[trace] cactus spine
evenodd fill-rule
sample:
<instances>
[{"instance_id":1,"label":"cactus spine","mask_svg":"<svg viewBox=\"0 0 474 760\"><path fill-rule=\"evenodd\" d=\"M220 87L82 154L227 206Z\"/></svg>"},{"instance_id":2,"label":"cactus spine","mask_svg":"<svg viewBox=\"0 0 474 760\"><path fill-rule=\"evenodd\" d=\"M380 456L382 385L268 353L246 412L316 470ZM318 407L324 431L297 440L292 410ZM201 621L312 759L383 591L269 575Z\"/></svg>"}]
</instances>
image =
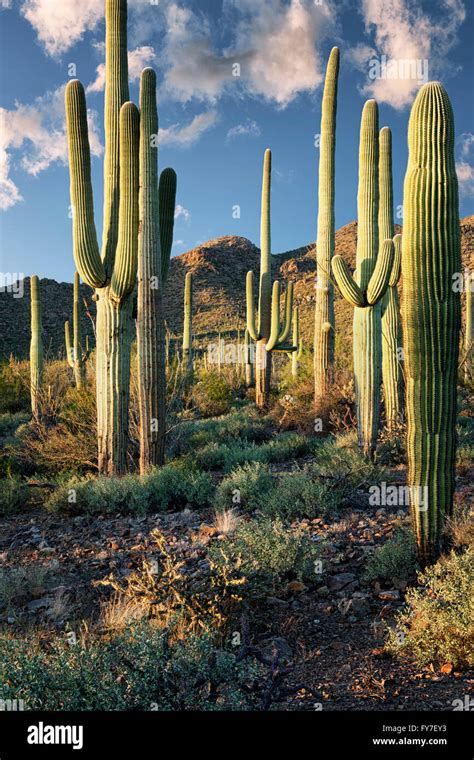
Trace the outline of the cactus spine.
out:
<instances>
[{"instance_id":1,"label":"cactus spine","mask_svg":"<svg viewBox=\"0 0 474 760\"><path fill-rule=\"evenodd\" d=\"M335 234L334 200L335 194L335 159L337 94L339 67L339 48L333 47L328 61L322 103L320 143L318 204L317 253L317 273L314 342L314 361L315 403L316 409L320 408L333 381L334 371L334 305L333 286L331 282L331 262L334 254Z\"/></svg>"},{"instance_id":2,"label":"cactus spine","mask_svg":"<svg viewBox=\"0 0 474 760\"><path fill-rule=\"evenodd\" d=\"M82 388L86 379L86 363L90 354L88 346L88 341L86 336L86 347L84 352L82 345L82 335L80 315L80 281L79 274L76 272L74 276L73 295L73 342L71 345L70 326L68 321L65 322L65 341L67 358L69 366L73 369L74 374L75 384L78 389Z\"/></svg>"},{"instance_id":3,"label":"cactus spine","mask_svg":"<svg viewBox=\"0 0 474 760\"><path fill-rule=\"evenodd\" d=\"M392 140L391 131L388 127L384 127L380 130L379 141L380 154L379 161L379 185L380 193L379 216L379 240L394 238L394 261L388 287L381 306L382 312L382 378L384 393L386 422L389 430L393 431L402 420L403 398L403 376L398 352L401 346L401 327L399 298L397 285L400 277L401 267L401 235L394 236L393 206L392 155Z\"/></svg>"},{"instance_id":4,"label":"cactus spine","mask_svg":"<svg viewBox=\"0 0 474 760\"><path fill-rule=\"evenodd\" d=\"M259 408L266 408L269 401L272 361L271 351L288 351L294 348L284 344L291 330L291 322L293 291L292 282L288 283L285 299L285 315L283 323L280 322L280 284L276 281L272 288L271 275L271 242L270 219L271 161L271 151L267 149L264 156L261 210L261 246L258 315L258 325L255 319L253 284L253 271L248 271L246 282L247 306L247 328L251 337L256 343L256 403Z\"/></svg>"},{"instance_id":5,"label":"cactus spine","mask_svg":"<svg viewBox=\"0 0 474 760\"><path fill-rule=\"evenodd\" d=\"M368 100L363 108L360 133L358 207L358 233L355 277L351 276L345 260L338 256L333 257L332 268L337 284L342 294L354 307L353 336L354 368L359 445L367 457L373 457L375 451L379 421L381 370L381 300L385 293L393 265L394 245L391 239L384 240L379 250L378 219L379 198L378 171L379 152L378 117L377 103L373 100Z\"/></svg>"},{"instance_id":6,"label":"cactus spine","mask_svg":"<svg viewBox=\"0 0 474 760\"><path fill-rule=\"evenodd\" d=\"M193 282L192 279L192 273L188 272L185 277L184 300L184 312L183 335L183 359L186 371L192 372L193 366L192 333L192 310L193 306L192 291Z\"/></svg>"},{"instance_id":7,"label":"cactus spine","mask_svg":"<svg viewBox=\"0 0 474 760\"><path fill-rule=\"evenodd\" d=\"M137 335L138 384L140 427L140 471L143 475L153 466L164 464L165 444L166 390L166 359L165 332L162 300L171 249L176 188L176 176L173 170L167 169L158 183L158 118L156 102L156 74L151 68L145 68L141 75L140 96L140 142L139 159L140 165L138 267ZM163 247L161 243L161 210L166 216L163 226ZM171 226L168 222L171 215Z\"/></svg>"},{"instance_id":8,"label":"cactus spine","mask_svg":"<svg viewBox=\"0 0 474 760\"><path fill-rule=\"evenodd\" d=\"M247 388L253 387L254 383L253 355L253 345L249 331L246 328L245 332L244 345L245 377L245 382Z\"/></svg>"},{"instance_id":9,"label":"cactus spine","mask_svg":"<svg viewBox=\"0 0 474 760\"><path fill-rule=\"evenodd\" d=\"M474 316L472 308L472 294L474 287L474 273L468 271L465 275L466 321L464 341L464 350L465 354L464 361L464 380L466 385L474 379Z\"/></svg>"},{"instance_id":10,"label":"cactus spine","mask_svg":"<svg viewBox=\"0 0 474 760\"><path fill-rule=\"evenodd\" d=\"M30 379L31 407L33 418L38 419L40 415L40 399L43 381L43 364L44 358L42 338L42 327L41 306L39 292L39 282L38 278L35 274L30 280L31 321L30 362Z\"/></svg>"},{"instance_id":11,"label":"cactus spine","mask_svg":"<svg viewBox=\"0 0 474 760\"><path fill-rule=\"evenodd\" d=\"M291 359L291 373L293 378L297 378L299 373L299 362L302 356L303 350L302 339L300 335L300 331L298 307L296 305L293 310L293 344L298 349L290 353Z\"/></svg>"},{"instance_id":12,"label":"cactus spine","mask_svg":"<svg viewBox=\"0 0 474 760\"><path fill-rule=\"evenodd\" d=\"M129 102L127 51L127 0L106 0L105 150L104 167L104 218L102 254L99 253L94 218L86 103L84 89L77 79L67 84L65 97L69 157L71 200L73 211L73 244L76 267L83 280L96 290L97 312L96 379L99 472L104 474L123 473L126 469L128 430L133 293L137 276L139 160L139 115L137 107Z\"/></svg>"},{"instance_id":13,"label":"cactus spine","mask_svg":"<svg viewBox=\"0 0 474 760\"><path fill-rule=\"evenodd\" d=\"M411 515L420 561L424 564L434 561L440 550L445 519L452 513L455 472L456 394L460 321L460 297L452 286L454 275L460 271L460 239L457 179L454 158L454 123L452 109L447 93L441 84L433 82L420 88L411 111L408 135L409 158L404 186L404 226L402 242L402 265L403 287L402 310L406 381L408 484L411 488Z\"/></svg>"}]
</instances>

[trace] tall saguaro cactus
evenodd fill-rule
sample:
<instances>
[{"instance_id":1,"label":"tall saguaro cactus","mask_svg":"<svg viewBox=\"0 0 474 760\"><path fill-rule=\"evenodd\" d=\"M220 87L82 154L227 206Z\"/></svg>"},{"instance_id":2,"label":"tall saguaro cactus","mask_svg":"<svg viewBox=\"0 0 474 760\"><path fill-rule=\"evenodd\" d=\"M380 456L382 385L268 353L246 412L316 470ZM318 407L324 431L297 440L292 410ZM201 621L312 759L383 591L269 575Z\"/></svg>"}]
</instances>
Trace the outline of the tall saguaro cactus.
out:
<instances>
[{"instance_id":1,"label":"tall saguaro cactus","mask_svg":"<svg viewBox=\"0 0 474 760\"><path fill-rule=\"evenodd\" d=\"M99 472L105 474L125 472L127 452L133 298L137 273L139 162L139 139L140 119L137 107L129 102L127 52L127 0L106 0L105 8L106 23L104 203L102 254L99 253L94 217L86 102L82 84L76 79L67 84L65 96L69 157L71 199L73 211L73 245L76 267L83 280L96 290L97 312L96 381Z\"/></svg>"},{"instance_id":2,"label":"tall saguaro cactus","mask_svg":"<svg viewBox=\"0 0 474 760\"><path fill-rule=\"evenodd\" d=\"M465 275L465 296L466 320L464 342L464 350L465 354L464 359L464 379L465 383L471 382L474 378L474 314L472 306L472 298L474 286L474 272L468 271Z\"/></svg>"},{"instance_id":3,"label":"tall saguaro cactus","mask_svg":"<svg viewBox=\"0 0 474 760\"><path fill-rule=\"evenodd\" d=\"M379 142L379 187L380 191L379 214L379 240L394 238L394 261L388 287L382 302L382 380L384 392L386 423L389 430L393 431L401 420L403 405L403 375L400 362L401 334L400 306L398 292L398 282L400 277L401 253L401 235L394 236L393 204L392 155L392 140L391 131L387 126L380 129Z\"/></svg>"},{"instance_id":4,"label":"tall saguaro cactus","mask_svg":"<svg viewBox=\"0 0 474 760\"><path fill-rule=\"evenodd\" d=\"M39 292L39 282L38 278L35 274L30 280L31 321L30 362L30 378L31 406L33 417L38 420L40 413L40 398L43 381L43 358L44 360L42 337L42 327L41 306Z\"/></svg>"},{"instance_id":5,"label":"tall saguaro cactus","mask_svg":"<svg viewBox=\"0 0 474 760\"><path fill-rule=\"evenodd\" d=\"M332 263L332 269L338 286L344 298L354 306L353 337L353 349L359 445L367 457L372 457L375 451L380 415L381 357L381 300L387 288L392 268L394 255L394 245L391 239L384 240L379 250L378 215L379 202L378 165L379 158L378 111L377 103L373 100L368 100L363 108L360 133L358 205L358 232L355 277L350 274L346 261L340 256L334 256Z\"/></svg>"},{"instance_id":6,"label":"tall saguaro cactus","mask_svg":"<svg viewBox=\"0 0 474 760\"><path fill-rule=\"evenodd\" d=\"M70 326L68 321L65 322L65 339L67 360L74 373L75 384L78 389L82 388L85 382L86 376L86 363L89 357L88 340L86 336L86 347L83 351L82 340L82 335L80 315L80 278L78 272L75 272L73 290L73 341L71 344Z\"/></svg>"},{"instance_id":7,"label":"tall saguaro cactus","mask_svg":"<svg viewBox=\"0 0 474 760\"><path fill-rule=\"evenodd\" d=\"M411 515L420 561L425 564L435 560L440 550L445 519L452 513L455 474L457 377L460 321L460 297L453 287L453 275L460 272L460 241L458 189L454 157L454 119L448 95L441 84L433 82L421 87L413 105L409 121L408 142L409 156L404 185L404 226L402 242L402 268L403 282L402 315L405 358L407 424L408 484L411 488Z\"/></svg>"},{"instance_id":8,"label":"tall saguaro cactus","mask_svg":"<svg viewBox=\"0 0 474 760\"><path fill-rule=\"evenodd\" d=\"M141 75L140 96L140 146L139 157L140 167L138 265L137 326L137 350L140 429L140 471L142 475L153 466L163 464L165 448L166 389L166 354L164 320L162 300L171 249L176 189L176 175L172 169L167 169L158 184L158 117L156 101L156 73L150 68L145 68ZM161 225L161 211L164 217Z\"/></svg>"},{"instance_id":9,"label":"tall saguaro cactus","mask_svg":"<svg viewBox=\"0 0 474 760\"><path fill-rule=\"evenodd\" d=\"M335 187L335 159L337 94L339 67L339 48L333 47L328 61L322 103L320 143L318 204L317 251L317 272L314 340L314 363L315 401L316 411L321 406L333 381L334 371L334 298L331 277L331 261L334 254L335 240L335 220L334 209Z\"/></svg>"},{"instance_id":10,"label":"tall saguaro cactus","mask_svg":"<svg viewBox=\"0 0 474 760\"><path fill-rule=\"evenodd\" d=\"M183 360L185 368L188 372L192 371L193 365L192 334L192 310L193 306L192 289L193 282L192 279L192 273L188 272L185 277L184 300L183 342L182 348L183 350ZM219 352L220 350L220 339L219 341Z\"/></svg>"},{"instance_id":11,"label":"tall saguaro cactus","mask_svg":"<svg viewBox=\"0 0 474 760\"><path fill-rule=\"evenodd\" d=\"M269 400L272 364L271 351L288 351L294 349L284 344L291 331L293 288L292 282L288 283L285 299L284 322L280 323L280 286L278 282L274 283L272 289L271 266L270 196L271 184L271 166L272 160L271 151L267 148L264 158L261 210L261 238L260 277L258 311L258 324L255 319L255 313L253 287L253 271L248 271L246 283L247 305L247 328L251 337L256 343L256 403L259 408L266 408Z\"/></svg>"}]
</instances>

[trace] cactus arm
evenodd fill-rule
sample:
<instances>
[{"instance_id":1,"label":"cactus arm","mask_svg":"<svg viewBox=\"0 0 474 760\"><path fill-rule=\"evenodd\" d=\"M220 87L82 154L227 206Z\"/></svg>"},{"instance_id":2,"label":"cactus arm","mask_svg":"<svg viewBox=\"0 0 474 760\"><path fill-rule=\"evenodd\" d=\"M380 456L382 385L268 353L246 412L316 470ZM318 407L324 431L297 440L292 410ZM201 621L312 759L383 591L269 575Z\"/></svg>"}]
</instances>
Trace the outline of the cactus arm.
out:
<instances>
[{"instance_id":1,"label":"cactus arm","mask_svg":"<svg viewBox=\"0 0 474 760\"><path fill-rule=\"evenodd\" d=\"M192 273L188 272L185 277L184 300L184 312L183 335L183 357L188 369L192 369L192 363L193 359L192 354L192 306L193 282Z\"/></svg>"},{"instance_id":2,"label":"cactus arm","mask_svg":"<svg viewBox=\"0 0 474 760\"><path fill-rule=\"evenodd\" d=\"M40 398L43 382L43 361L42 322L41 307L39 291L39 279L35 274L30 280L31 318L30 364L30 382L31 404L32 413L34 418L38 419L40 415Z\"/></svg>"},{"instance_id":3,"label":"cactus arm","mask_svg":"<svg viewBox=\"0 0 474 760\"><path fill-rule=\"evenodd\" d=\"M292 326L293 292L293 284L289 283L286 293L285 300L285 314L283 326L280 323L280 285L279 281L275 281L273 285L272 296L271 331L269 339L266 345L267 352L275 350L283 350L283 345L291 330ZM296 347L292 346L284 350L294 351Z\"/></svg>"},{"instance_id":4,"label":"cactus arm","mask_svg":"<svg viewBox=\"0 0 474 760\"><path fill-rule=\"evenodd\" d=\"M70 328L69 321L65 321L65 339L66 355L69 367L70 366L73 370L74 366L74 350L71 344Z\"/></svg>"},{"instance_id":5,"label":"cactus arm","mask_svg":"<svg viewBox=\"0 0 474 760\"><path fill-rule=\"evenodd\" d=\"M140 118L138 110L132 102L123 104L120 115L120 163L121 167L120 178L120 196L119 231L115 262L110 289L111 300L120 305L135 288L136 283L138 260L138 219L139 167L139 140Z\"/></svg>"},{"instance_id":6,"label":"cactus arm","mask_svg":"<svg viewBox=\"0 0 474 760\"><path fill-rule=\"evenodd\" d=\"M290 281L288 284L285 296L285 300L284 321L283 326L279 335L278 342L283 344L287 339L290 333L292 324L293 300L293 283Z\"/></svg>"},{"instance_id":7,"label":"cactus arm","mask_svg":"<svg viewBox=\"0 0 474 760\"><path fill-rule=\"evenodd\" d=\"M376 100L369 100L365 103L362 113L360 132L359 161L359 178L357 203L358 207L358 227L356 260L357 282L364 294L367 289L368 283L375 267L379 246L378 219L379 190L378 175L379 150L378 109Z\"/></svg>"},{"instance_id":8,"label":"cactus arm","mask_svg":"<svg viewBox=\"0 0 474 760\"><path fill-rule=\"evenodd\" d=\"M271 172L272 164L272 156L271 151L267 149L264 155L264 161L262 183L261 210L260 243L261 252L260 267L259 299L258 308L258 334L263 338L268 338L271 330L271 296L272 292L271 277L271 238L270 215Z\"/></svg>"},{"instance_id":9,"label":"cactus arm","mask_svg":"<svg viewBox=\"0 0 474 760\"><path fill-rule=\"evenodd\" d=\"M83 362L82 347L82 340L80 316L80 292L79 294L80 278L78 272L75 272L73 290L74 295L73 298L73 334L74 356L74 361L80 364Z\"/></svg>"},{"instance_id":10,"label":"cactus arm","mask_svg":"<svg viewBox=\"0 0 474 760\"><path fill-rule=\"evenodd\" d=\"M383 241L376 263L373 273L369 281L367 291L367 301L369 305L374 305L382 299L386 292L390 278L394 260L394 242L390 239Z\"/></svg>"},{"instance_id":11,"label":"cactus arm","mask_svg":"<svg viewBox=\"0 0 474 760\"><path fill-rule=\"evenodd\" d=\"M393 237L394 249L394 259L389 281L389 287L395 287L398 283L400 278L401 272L401 267L402 235L398 234Z\"/></svg>"},{"instance_id":12,"label":"cactus arm","mask_svg":"<svg viewBox=\"0 0 474 760\"><path fill-rule=\"evenodd\" d=\"M165 168L160 176L159 183L159 217L161 249L161 273L162 283L164 284L166 280L168 272L173 239L174 221L176 194L177 179L176 172L171 168Z\"/></svg>"},{"instance_id":13,"label":"cactus arm","mask_svg":"<svg viewBox=\"0 0 474 760\"><path fill-rule=\"evenodd\" d=\"M91 172L90 149L88 135L86 100L83 85L77 80L73 80L67 84L65 92L65 101L70 179L70 192L73 220L73 251L76 267L84 281L92 288L101 288L107 284L107 276L100 256L94 218Z\"/></svg>"},{"instance_id":14,"label":"cactus arm","mask_svg":"<svg viewBox=\"0 0 474 760\"><path fill-rule=\"evenodd\" d=\"M251 337L255 341L260 340L260 335L256 327L255 315L254 296L253 283L254 279L253 272L249 271L246 277L246 320L247 328Z\"/></svg>"},{"instance_id":15,"label":"cactus arm","mask_svg":"<svg viewBox=\"0 0 474 760\"><path fill-rule=\"evenodd\" d=\"M345 300L354 306L359 307L364 307L366 303L363 292L351 274L348 266L345 260L341 256L337 255L332 258L332 270L338 287Z\"/></svg>"},{"instance_id":16,"label":"cactus arm","mask_svg":"<svg viewBox=\"0 0 474 760\"><path fill-rule=\"evenodd\" d=\"M266 351L271 351L278 343L280 331L280 284L278 280L273 283L272 296L271 319L271 330L269 339L266 346Z\"/></svg>"},{"instance_id":17,"label":"cactus arm","mask_svg":"<svg viewBox=\"0 0 474 760\"><path fill-rule=\"evenodd\" d=\"M379 137L379 207L378 218L379 242L394 238L393 211L393 193L392 170L392 137L390 127L384 127L380 130Z\"/></svg>"}]
</instances>

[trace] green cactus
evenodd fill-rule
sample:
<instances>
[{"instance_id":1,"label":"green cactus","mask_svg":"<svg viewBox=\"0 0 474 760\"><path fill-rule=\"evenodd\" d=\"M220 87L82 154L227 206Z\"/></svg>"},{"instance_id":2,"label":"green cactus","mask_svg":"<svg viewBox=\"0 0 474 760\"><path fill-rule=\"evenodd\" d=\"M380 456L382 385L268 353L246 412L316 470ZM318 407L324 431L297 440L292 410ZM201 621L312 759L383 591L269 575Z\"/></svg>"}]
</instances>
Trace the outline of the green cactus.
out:
<instances>
[{"instance_id":1,"label":"green cactus","mask_svg":"<svg viewBox=\"0 0 474 760\"><path fill-rule=\"evenodd\" d=\"M32 414L35 419L39 419L41 410L41 395L43 384L43 373L44 357L42 337L42 324L41 307L39 291L39 279L35 274L30 280L31 320L30 362L30 380L31 406Z\"/></svg>"},{"instance_id":2,"label":"green cactus","mask_svg":"<svg viewBox=\"0 0 474 760\"><path fill-rule=\"evenodd\" d=\"M245 375L245 382L247 388L253 387L254 383L254 374L253 351L253 345L251 337L248 329L245 330L244 347Z\"/></svg>"},{"instance_id":3,"label":"green cactus","mask_svg":"<svg viewBox=\"0 0 474 760\"><path fill-rule=\"evenodd\" d=\"M80 311L80 278L77 271L74 276L73 295L73 343L71 344L70 328L69 321L65 321L65 335L66 353L69 366L73 369L76 387L79 389L83 387L86 379L86 364L90 354L88 342L88 336L86 336L86 341L85 350L83 350Z\"/></svg>"},{"instance_id":4,"label":"green cactus","mask_svg":"<svg viewBox=\"0 0 474 760\"><path fill-rule=\"evenodd\" d=\"M163 307L163 291L168 269L172 244L176 188L176 173L171 169L165 169L158 184L158 117L156 101L156 74L150 67L142 71L140 90L140 143L139 160L140 164L138 268L137 319L137 345L140 457L140 472L144 475L151 467L163 464L165 452L166 382L166 352Z\"/></svg>"},{"instance_id":5,"label":"green cactus","mask_svg":"<svg viewBox=\"0 0 474 760\"><path fill-rule=\"evenodd\" d=\"M193 341L192 324L193 294L193 284L192 273L188 272L185 277L184 300L183 342L182 346L185 369L189 372L191 372L193 368L193 350L192 345Z\"/></svg>"},{"instance_id":6,"label":"green cactus","mask_svg":"<svg viewBox=\"0 0 474 760\"><path fill-rule=\"evenodd\" d=\"M105 10L106 22L104 199L102 255L99 251L94 218L86 101L83 87L77 79L69 82L66 88L65 99L69 157L71 200L73 211L73 244L76 267L83 280L96 290L97 313L96 372L98 451L99 472L104 474L123 473L126 469L127 453L133 297L138 267L138 228L139 148L140 117L137 107L129 102L127 51L127 0L106 0Z\"/></svg>"},{"instance_id":7,"label":"green cactus","mask_svg":"<svg viewBox=\"0 0 474 760\"><path fill-rule=\"evenodd\" d=\"M460 238L458 192L454 155L454 121L450 100L443 86L433 81L421 87L413 105L409 121L408 140L409 157L404 186L404 225L402 241L402 269L403 283L402 316L406 380L408 482L411 492L411 516L421 564L427 564L435 560L440 551L446 518L452 514L455 479L457 384L460 320L460 295L453 286L453 277L460 272Z\"/></svg>"},{"instance_id":8,"label":"green cactus","mask_svg":"<svg viewBox=\"0 0 474 760\"><path fill-rule=\"evenodd\" d=\"M375 452L378 431L380 411L381 359L382 352L381 337L381 300L388 286L394 258L394 245L391 239L384 240L379 248L378 219L379 197L378 174L379 144L377 103L373 100L368 100L363 108L360 133L358 207L358 233L355 277L352 276L344 259L336 255L332 261L332 269L338 286L344 298L354 306L353 337L353 351L359 445L366 456L372 458Z\"/></svg>"},{"instance_id":9,"label":"green cactus","mask_svg":"<svg viewBox=\"0 0 474 760\"><path fill-rule=\"evenodd\" d=\"M379 187L380 195L378 223L379 227L379 240L394 238L394 262L387 290L382 301L382 381L384 393L386 423L389 431L393 431L402 420L403 402L403 376L399 354L402 343L399 296L397 287L400 276L401 254L401 235L395 235L393 216L392 146L391 130L387 127L383 127L380 131L379 140Z\"/></svg>"},{"instance_id":10,"label":"green cactus","mask_svg":"<svg viewBox=\"0 0 474 760\"><path fill-rule=\"evenodd\" d=\"M474 380L474 315L472 307L472 294L474 287L474 273L468 271L465 275L466 322L464 338L464 380L467 385Z\"/></svg>"},{"instance_id":11,"label":"green cactus","mask_svg":"<svg viewBox=\"0 0 474 760\"><path fill-rule=\"evenodd\" d=\"M298 308L296 305L293 310L293 345L297 347L297 350L290 352L291 362L291 371L292 377L296 379L299 373L299 363L303 354L303 347L302 338L300 334L299 315Z\"/></svg>"},{"instance_id":12,"label":"green cactus","mask_svg":"<svg viewBox=\"0 0 474 760\"><path fill-rule=\"evenodd\" d=\"M317 272L314 340L314 360L315 406L317 411L323 404L334 379L334 303L333 286L331 280L331 262L334 254L335 242L335 221L334 208L335 186L334 176L335 172L335 159L337 96L339 65L339 48L333 47L328 61L322 103L320 143L318 203L317 252Z\"/></svg>"},{"instance_id":13,"label":"green cactus","mask_svg":"<svg viewBox=\"0 0 474 760\"><path fill-rule=\"evenodd\" d=\"M259 408L267 408L269 399L272 363L271 352L276 351L289 352L295 348L285 344L291 331L292 302L293 298L293 284L289 282L285 296L284 321L280 322L280 286L278 281L271 284L271 246L270 213L271 161L271 151L267 149L264 158L261 210L261 240L260 277L258 311L258 325L255 319L253 272L248 271L246 282L247 310L247 328L251 337L256 343L256 403Z\"/></svg>"}]
</instances>

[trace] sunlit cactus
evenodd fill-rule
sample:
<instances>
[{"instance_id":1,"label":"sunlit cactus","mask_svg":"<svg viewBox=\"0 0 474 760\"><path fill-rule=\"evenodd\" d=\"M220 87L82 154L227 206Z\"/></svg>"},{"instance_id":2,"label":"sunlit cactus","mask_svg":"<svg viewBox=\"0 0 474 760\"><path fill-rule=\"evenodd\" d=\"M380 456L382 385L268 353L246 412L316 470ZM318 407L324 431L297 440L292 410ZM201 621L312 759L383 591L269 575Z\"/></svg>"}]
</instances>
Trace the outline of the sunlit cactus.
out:
<instances>
[{"instance_id":1,"label":"sunlit cactus","mask_svg":"<svg viewBox=\"0 0 474 760\"><path fill-rule=\"evenodd\" d=\"M193 345L192 320L193 298L193 282L192 273L188 272L185 277L184 298L183 342L182 346L184 367L190 373L193 368ZM219 352L220 354L220 345Z\"/></svg>"},{"instance_id":2,"label":"sunlit cactus","mask_svg":"<svg viewBox=\"0 0 474 760\"><path fill-rule=\"evenodd\" d=\"M41 394L43 386L43 375L44 357L42 337L42 323L41 308L38 277L35 275L30 278L31 323L30 358L30 383L31 405L32 414L35 419L39 419L41 410Z\"/></svg>"},{"instance_id":3,"label":"sunlit cactus","mask_svg":"<svg viewBox=\"0 0 474 760\"><path fill-rule=\"evenodd\" d=\"M464 340L464 380L466 384L472 383L474 379L474 315L472 305L472 297L474 286L474 273L468 271L465 275L465 305L466 317Z\"/></svg>"},{"instance_id":4,"label":"sunlit cactus","mask_svg":"<svg viewBox=\"0 0 474 760\"><path fill-rule=\"evenodd\" d=\"M297 305L293 310L293 337L292 344L298 349L290 353L291 359L291 371L292 377L296 379L299 373L299 363L303 354L303 347L302 338L300 334L299 314Z\"/></svg>"},{"instance_id":5,"label":"sunlit cactus","mask_svg":"<svg viewBox=\"0 0 474 760\"><path fill-rule=\"evenodd\" d=\"M446 519L452 514L455 479L457 388L460 318L460 296L457 288L453 287L453 280L460 271L460 239L458 186L454 156L454 120L450 100L442 84L434 82L421 87L413 105L409 121L408 142L409 155L404 187L404 225L402 241L402 272L403 280L402 315L406 381L408 483L411 493L411 514L420 562L426 564L434 561L440 552Z\"/></svg>"},{"instance_id":6,"label":"sunlit cactus","mask_svg":"<svg viewBox=\"0 0 474 760\"><path fill-rule=\"evenodd\" d=\"M245 383L247 388L253 387L254 383L254 370L253 343L248 329L245 330L244 347L245 378Z\"/></svg>"},{"instance_id":7,"label":"sunlit cactus","mask_svg":"<svg viewBox=\"0 0 474 760\"><path fill-rule=\"evenodd\" d=\"M88 342L88 338L86 335L86 343L84 348L82 342L82 334L80 314L80 278L77 271L74 276L73 295L73 341L71 342L70 328L69 321L65 321L65 340L67 360L69 365L74 373L75 384L78 389L82 388L86 379L86 364L90 354Z\"/></svg>"}]
</instances>

